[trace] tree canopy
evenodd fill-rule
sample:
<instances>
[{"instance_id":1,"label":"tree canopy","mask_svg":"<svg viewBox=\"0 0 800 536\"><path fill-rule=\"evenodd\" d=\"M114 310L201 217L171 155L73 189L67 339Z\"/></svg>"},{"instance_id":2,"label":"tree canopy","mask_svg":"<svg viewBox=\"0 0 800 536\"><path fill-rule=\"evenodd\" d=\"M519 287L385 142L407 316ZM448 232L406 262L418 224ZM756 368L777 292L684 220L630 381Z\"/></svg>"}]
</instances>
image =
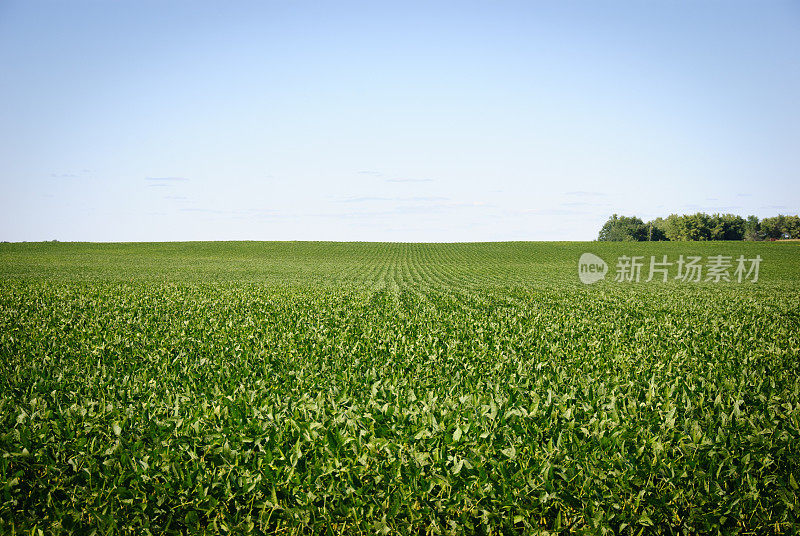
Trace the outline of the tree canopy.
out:
<instances>
[{"instance_id":1,"label":"tree canopy","mask_svg":"<svg viewBox=\"0 0 800 536\"><path fill-rule=\"evenodd\" d=\"M739 215L729 214L708 214L699 212L694 214L684 215L672 214L666 218L657 218L646 223L636 216L622 216L615 214L608 219L600 230L598 241L660 241L665 240L678 241L731 240L756 240L790 238L800 238L800 217L781 215L759 221L756 216L749 216L745 219Z\"/></svg>"}]
</instances>

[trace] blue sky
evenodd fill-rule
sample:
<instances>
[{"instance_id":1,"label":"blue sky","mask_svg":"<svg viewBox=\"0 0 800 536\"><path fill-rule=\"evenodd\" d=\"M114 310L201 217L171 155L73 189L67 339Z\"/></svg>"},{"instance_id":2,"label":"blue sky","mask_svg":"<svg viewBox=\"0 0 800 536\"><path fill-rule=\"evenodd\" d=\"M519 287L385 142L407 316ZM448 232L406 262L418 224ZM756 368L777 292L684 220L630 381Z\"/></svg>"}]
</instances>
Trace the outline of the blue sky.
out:
<instances>
[{"instance_id":1,"label":"blue sky","mask_svg":"<svg viewBox=\"0 0 800 536\"><path fill-rule=\"evenodd\" d=\"M161 240L341 240L421 241L592 240L610 213L651 217L700 211L765 216L800 211L800 2L709 2L386 2L3 1L0 7L0 240L156 241Z\"/></svg>"}]
</instances>

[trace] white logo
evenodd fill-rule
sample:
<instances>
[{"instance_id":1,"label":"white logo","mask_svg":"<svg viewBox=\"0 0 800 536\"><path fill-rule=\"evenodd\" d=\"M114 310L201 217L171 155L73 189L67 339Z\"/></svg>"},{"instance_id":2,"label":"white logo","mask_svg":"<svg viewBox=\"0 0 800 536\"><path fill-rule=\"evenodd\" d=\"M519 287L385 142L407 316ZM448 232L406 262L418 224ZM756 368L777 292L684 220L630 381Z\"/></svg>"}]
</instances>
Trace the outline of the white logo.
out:
<instances>
[{"instance_id":1,"label":"white logo","mask_svg":"<svg viewBox=\"0 0 800 536\"><path fill-rule=\"evenodd\" d=\"M579 259L578 268L578 274L582 283L587 284L591 284L603 279L608 271L608 265L599 257L591 253L583 253Z\"/></svg>"}]
</instances>

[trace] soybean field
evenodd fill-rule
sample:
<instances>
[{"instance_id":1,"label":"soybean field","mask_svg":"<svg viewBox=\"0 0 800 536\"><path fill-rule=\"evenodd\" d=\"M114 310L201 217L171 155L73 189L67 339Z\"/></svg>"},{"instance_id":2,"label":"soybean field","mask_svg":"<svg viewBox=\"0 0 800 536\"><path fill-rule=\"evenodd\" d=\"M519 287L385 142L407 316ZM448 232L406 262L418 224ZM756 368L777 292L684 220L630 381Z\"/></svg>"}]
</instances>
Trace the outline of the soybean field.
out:
<instances>
[{"instance_id":1,"label":"soybean field","mask_svg":"<svg viewBox=\"0 0 800 536\"><path fill-rule=\"evenodd\" d=\"M271 242L125 243L0 243L0 534L792 534L800 531L800 247L797 242L618 243L499 243L443 244ZM670 276L616 282L613 271L619 257L717 256L761 258L759 277L689 281ZM578 258L588 251L608 262L609 276L588 286L578 279Z\"/></svg>"}]
</instances>

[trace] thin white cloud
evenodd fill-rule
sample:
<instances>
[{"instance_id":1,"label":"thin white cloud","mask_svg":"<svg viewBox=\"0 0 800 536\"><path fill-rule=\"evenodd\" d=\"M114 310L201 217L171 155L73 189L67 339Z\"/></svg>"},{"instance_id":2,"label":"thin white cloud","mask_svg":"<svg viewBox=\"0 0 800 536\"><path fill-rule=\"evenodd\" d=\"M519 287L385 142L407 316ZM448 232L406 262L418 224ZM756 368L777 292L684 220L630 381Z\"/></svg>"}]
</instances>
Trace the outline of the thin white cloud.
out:
<instances>
[{"instance_id":1,"label":"thin white cloud","mask_svg":"<svg viewBox=\"0 0 800 536\"><path fill-rule=\"evenodd\" d=\"M351 197L343 199L339 202L348 203L381 202L437 202L450 200L446 197L436 196L391 197L369 196L364 196L362 197Z\"/></svg>"},{"instance_id":2,"label":"thin white cloud","mask_svg":"<svg viewBox=\"0 0 800 536\"><path fill-rule=\"evenodd\" d=\"M611 205L608 203L603 203L583 201L575 201L573 202L564 202L560 203L560 206L569 207L586 207L590 206L597 207L606 207Z\"/></svg>"},{"instance_id":3,"label":"thin white cloud","mask_svg":"<svg viewBox=\"0 0 800 536\"><path fill-rule=\"evenodd\" d=\"M585 197L603 197L609 195L603 192L591 191L570 191L563 194L568 196Z\"/></svg>"},{"instance_id":4,"label":"thin white cloud","mask_svg":"<svg viewBox=\"0 0 800 536\"><path fill-rule=\"evenodd\" d=\"M725 205L723 206L718 206L712 207L708 210L712 210L714 212L718 212L736 210L742 209L744 207L737 205Z\"/></svg>"},{"instance_id":5,"label":"thin white cloud","mask_svg":"<svg viewBox=\"0 0 800 536\"><path fill-rule=\"evenodd\" d=\"M204 214L232 218L281 218L292 217L292 215L280 213L274 209L258 208L228 210L216 209L205 207L186 207L178 209L178 212Z\"/></svg>"},{"instance_id":6,"label":"thin white cloud","mask_svg":"<svg viewBox=\"0 0 800 536\"><path fill-rule=\"evenodd\" d=\"M199 213L218 214L222 214L226 212L222 210L203 208L181 208L180 211L183 212L195 212Z\"/></svg>"},{"instance_id":7,"label":"thin white cloud","mask_svg":"<svg viewBox=\"0 0 800 536\"><path fill-rule=\"evenodd\" d=\"M553 216L565 216L570 215L583 214L583 212L578 212L574 210L564 209L533 209L520 211L524 214L536 215Z\"/></svg>"},{"instance_id":8,"label":"thin white cloud","mask_svg":"<svg viewBox=\"0 0 800 536\"><path fill-rule=\"evenodd\" d=\"M352 197L341 200L341 202L346 203L357 203L379 201L391 201L395 198L387 197L364 196L362 197Z\"/></svg>"},{"instance_id":9,"label":"thin white cloud","mask_svg":"<svg viewBox=\"0 0 800 536\"><path fill-rule=\"evenodd\" d=\"M479 201L449 201L449 198L427 197L410 197L406 198L389 199L393 201L402 201L406 204L400 204L389 208L378 210L354 210L346 212L322 213L314 214L312 216L330 218L366 218L413 214L438 214L455 210L466 209L483 209L496 207L495 205Z\"/></svg>"}]
</instances>

